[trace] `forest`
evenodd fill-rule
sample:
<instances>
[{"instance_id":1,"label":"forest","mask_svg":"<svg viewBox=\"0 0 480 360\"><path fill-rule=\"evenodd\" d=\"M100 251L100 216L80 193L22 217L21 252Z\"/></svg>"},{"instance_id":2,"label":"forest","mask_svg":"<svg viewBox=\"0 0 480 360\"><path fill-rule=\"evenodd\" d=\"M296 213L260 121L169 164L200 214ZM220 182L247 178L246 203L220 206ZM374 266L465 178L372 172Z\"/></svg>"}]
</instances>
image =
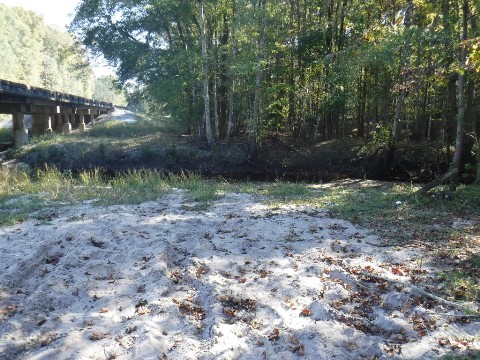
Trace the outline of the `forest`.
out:
<instances>
[{"instance_id":1,"label":"forest","mask_svg":"<svg viewBox=\"0 0 480 360\"><path fill-rule=\"evenodd\" d=\"M128 103L67 133L52 131L31 138L27 144L0 151L0 359L261 359L480 360L480 61L479 0L80 0L67 34L47 27L36 14L0 5L0 39L3 49L0 77L104 100ZM86 55L101 54L116 70L116 75L94 79ZM12 136L11 129L0 129L0 140ZM123 86L125 99L113 91Z\"/></svg>"},{"instance_id":2,"label":"forest","mask_svg":"<svg viewBox=\"0 0 480 360\"><path fill-rule=\"evenodd\" d=\"M96 79L91 66L88 61L85 47L74 40L72 36L66 32L46 25L41 17L35 13L19 7L11 7L0 3L0 47L2 54L0 61L0 79L7 80L89 98L94 98L104 101L114 102L120 105L126 105L125 100L122 94L118 92L113 84L114 76L102 76Z\"/></svg>"},{"instance_id":3,"label":"forest","mask_svg":"<svg viewBox=\"0 0 480 360\"><path fill-rule=\"evenodd\" d=\"M210 146L214 143L229 143L234 135L243 135L248 138L250 153L255 154L258 142L273 134L284 135L305 143L353 137L384 144L382 155L389 169L401 144L418 144L439 149L445 154L446 162L462 173L466 165L471 172L478 162L480 107L480 33L478 28L480 4L476 1L386 0L238 0L126 1L82 0L70 29L89 49L101 53L112 63L117 64L120 81L134 85L151 111L167 111L192 134ZM480 181L480 169L476 177Z\"/></svg>"}]
</instances>

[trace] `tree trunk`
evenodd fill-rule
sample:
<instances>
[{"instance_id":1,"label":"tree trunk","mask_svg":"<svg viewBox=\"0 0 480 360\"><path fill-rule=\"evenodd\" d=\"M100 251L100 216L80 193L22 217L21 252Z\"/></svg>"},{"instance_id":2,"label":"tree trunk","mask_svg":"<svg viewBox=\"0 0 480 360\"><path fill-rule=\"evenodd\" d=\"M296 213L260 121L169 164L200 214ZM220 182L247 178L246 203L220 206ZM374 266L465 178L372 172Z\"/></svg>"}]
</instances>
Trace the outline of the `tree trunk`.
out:
<instances>
[{"instance_id":1,"label":"tree trunk","mask_svg":"<svg viewBox=\"0 0 480 360\"><path fill-rule=\"evenodd\" d=\"M229 147L232 133L233 129L234 113L234 100L235 82L234 75L230 70L229 79L230 84L228 94L228 121L227 126L226 143ZM236 18L237 20L236 11L236 0L232 0L232 54L232 63L235 64L237 53L238 44L236 36Z\"/></svg>"},{"instance_id":2,"label":"tree trunk","mask_svg":"<svg viewBox=\"0 0 480 360\"><path fill-rule=\"evenodd\" d=\"M210 105L208 83L208 67L207 63L208 59L205 32L204 9L204 0L199 0L199 9L200 31L201 44L202 66L203 87L204 103L205 127L206 131L206 135L208 147L212 147L213 143L212 129L211 126Z\"/></svg>"},{"instance_id":3,"label":"tree trunk","mask_svg":"<svg viewBox=\"0 0 480 360\"><path fill-rule=\"evenodd\" d=\"M465 103L465 81L466 61L467 51L466 46L462 46L461 49L459 62L458 91L458 109L457 118L456 139L455 154L451 164L450 171L421 188L418 193L422 194L425 193L431 189L449 180L450 180L451 189L455 190L459 183L460 168L464 133ZM467 30L469 9L467 0L463 0L462 29L462 37L461 35L462 45L466 41L468 35Z\"/></svg>"},{"instance_id":4,"label":"tree trunk","mask_svg":"<svg viewBox=\"0 0 480 360\"><path fill-rule=\"evenodd\" d=\"M406 6L404 19L405 33L405 43L401 58L401 79L399 92L396 103L392 129L387 150L386 162L385 166L388 173L391 169L395 152L395 149L399 134L400 120L403 113L403 110L406 93L407 79L411 46L411 34L410 30L413 8L412 0L408 0Z\"/></svg>"},{"instance_id":5,"label":"tree trunk","mask_svg":"<svg viewBox=\"0 0 480 360\"><path fill-rule=\"evenodd\" d=\"M262 75L262 63L264 55L265 34L266 22L266 0L260 0L261 10L260 28L259 39L259 45L257 59L256 79L255 86L255 93L253 109L253 119L252 134L250 152L250 156L251 158L255 156L257 152L257 142L259 119L260 91L260 87Z\"/></svg>"},{"instance_id":6,"label":"tree trunk","mask_svg":"<svg viewBox=\"0 0 480 360\"><path fill-rule=\"evenodd\" d=\"M480 104L480 98L479 89L475 89L474 92L475 93L474 98L474 109L473 114L474 112L473 127L474 131L473 135L475 140L476 148L477 171L476 175L475 184L480 185L480 108L479 110Z\"/></svg>"},{"instance_id":7,"label":"tree trunk","mask_svg":"<svg viewBox=\"0 0 480 360\"><path fill-rule=\"evenodd\" d=\"M214 97L213 101L214 119L214 123L215 137L217 140L217 142L220 137L220 125L218 111L219 111L218 106L218 93L217 88L218 90L217 81L217 72L215 69L213 76L213 85L212 83L213 89L213 93Z\"/></svg>"},{"instance_id":8,"label":"tree trunk","mask_svg":"<svg viewBox=\"0 0 480 360\"><path fill-rule=\"evenodd\" d=\"M457 120L456 139L455 154L452 163L451 168L456 170L454 175L451 180L451 187L453 191L459 185L459 177L461 169L462 150L463 146L464 132L465 106L465 78L466 64L467 50L464 43L461 47L459 67L460 71L458 81L458 109ZM461 38L463 44L467 39L467 26L469 10L467 0L463 0L462 32L462 36Z\"/></svg>"}]
</instances>

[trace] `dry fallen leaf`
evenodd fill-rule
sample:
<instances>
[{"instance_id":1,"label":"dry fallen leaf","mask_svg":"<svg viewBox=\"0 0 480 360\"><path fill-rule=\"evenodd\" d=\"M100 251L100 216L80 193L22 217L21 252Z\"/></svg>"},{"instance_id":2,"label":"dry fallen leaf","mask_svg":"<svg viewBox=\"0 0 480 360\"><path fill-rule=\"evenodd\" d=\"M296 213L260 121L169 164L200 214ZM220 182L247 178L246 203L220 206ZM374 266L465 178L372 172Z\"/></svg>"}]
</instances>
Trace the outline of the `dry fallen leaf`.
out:
<instances>
[{"instance_id":1,"label":"dry fallen leaf","mask_svg":"<svg viewBox=\"0 0 480 360\"><path fill-rule=\"evenodd\" d=\"M295 309L296 308L295 306L295 302L289 298L285 296L284 301L291 309Z\"/></svg>"},{"instance_id":2,"label":"dry fallen leaf","mask_svg":"<svg viewBox=\"0 0 480 360\"><path fill-rule=\"evenodd\" d=\"M139 315L146 315L151 313L151 310L148 308L143 306L138 308L137 307L136 313Z\"/></svg>"},{"instance_id":3,"label":"dry fallen leaf","mask_svg":"<svg viewBox=\"0 0 480 360\"><path fill-rule=\"evenodd\" d=\"M105 307L100 309L100 313L105 313L109 312L109 308Z\"/></svg>"},{"instance_id":4,"label":"dry fallen leaf","mask_svg":"<svg viewBox=\"0 0 480 360\"><path fill-rule=\"evenodd\" d=\"M196 271L196 277L199 278L203 275L207 274L209 271L209 269L205 266L203 265L199 267Z\"/></svg>"},{"instance_id":5,"label":"dry fallen leaf","mask_svg":"<svg viewBox=\"0 0 480 360\"><path fill-rule=\"evenodd\" d=\"M269 273L272 273L264 270L261 270L260 273L259 272L261 278L263 278L267 277Z\"/></svg>"},{"instance_id":6,"label":"dry fallen leaf","mask_svg":"<svg viewBox=\"0 0 480 360\"><path fill-rule=\"evenodd\" d=\"M427 335L427 332L424 330L419 330L421 331L417 331L418 336L423 337Z\"/></svg>"},{"instance_id":7,"label":"dry fallen leaf","mask_svg":"<svg viewBox=\"0 0 480 360\"><path fill-rule=\"evenodd\" d=\"M295 347L290 349L290 351L298 355L299 356L303 356L305 355L304 346L305 345L301 344Z\"/></svg>"},{"instance_id":8,"label":"dry fallen leaf","mask_svg":"<svg viewBox=\"0 0 480 360\"><path fill-rule=\"evenodd\" d=\"M11 306L7 306L4 308L0 309L0 316L5 316L9 317L13 315L16 311L18 307L17 305L9 305Z\"/></svg>"},{"instance_id":9,"label":"dry fallen leaf","mask_svg":"<svg viewBox=\"0 0 480 360\"><path fill-rule=\"evenodd\" d=\"M450 345L450 340L447 338L442 338L438 339L438 344L441 346L445 346Z\"/></svg>"},{"instance_id":10,"label":"dry fallen leaf","mask_svg":"<svg viewBox=\"0 0 480 360\"><path fill-rule=\"evenodd\" d=\"M60 338L60 336L56 333L51 333L45 338L41 341L41 346L43 347L47 346L51 343Z\"/></svg>"},{"instance_id":11,"label":"dry fallen leaf","mask_svg":"<svg viewBox=\"0 0 480 360\"><path fill-rule=\"evenodd\" d=\"M305 309L303 309L301 313L302 316L306 316L307 317L311 315L311 310L307 308Z\"/></svg>"},{"instance_id":12,"label":"dry fallen leaf","mask_svg":"<svg viewBox=\"0 0 480 360\"><path fill-rule=\"evenodd\" d=\"M107 337L108 335L108 333L98 332L96 333L92 333L89 337L90 340L94 341L98 341L103 339Z\"/></svg>"},{"instance_id":13,"label":"dry fallen leaf","mask_svg":"<svg viewBox=\"0 0 480 360\"><path fill-rule=\"evenodd\" d=\"M224 308L223 310L225 314L229 317L233 317L232 318L236 316L235 314L235 310L231 308Z\"/></svg>"},{"instance_id":14,"label":"dry fallen leaf","mask_svg":"<svg viewBox=\"0 0 480 360\"><path fill-rule=\"evenodd\" d=\"M280 335L280 330L278 328L274 328L272 332L268 335L268 339L273 342L278 340Z\"/></svg>"},{"instance_id":15,"label":"dry fallen leaf","mask_svg":"<svg viewBox=\"0 0 480 360\"><path fill-rule=\"evenodd\" d=\"M405 274L403 270L400 266L395 266L393 267L392 268L392 273L396 275L402 276L406 275Z\"/></svg>"},{"instance_id":16,"label":"dry fallen leaf","mask_svg":"<svg viewBox=\"0 0 480 360\"><path fill-rule=\"evenodd\" d=\"M466 347L470 346L469 345L469 342L465 340L457 340L457 344L458 343Z\"/></svg>"},{"instance_id":17,"label":"dry fallen leaf","mask_svg":"<svg viewBox=\"0 0 480 360\"><path fill-rule=\"evenodd\" d=\"M202 308L198 306L194 306L186 302L184 302L179 305L179 310L182 314L191 315L197 320L203 320L206 316L205 312Z\"/></svg>"},{"instance_id":18,"label":"dry fallen leaf","mask_svg":"<svg viewBox=\"0 0 480 360\"><path fill-rule=\"evenodd\" d=\"M288 335L288 337L289 341L293 344L298 345L300 344L300 340L296 337L291 335Z\"/></svg>"}]
</instances>

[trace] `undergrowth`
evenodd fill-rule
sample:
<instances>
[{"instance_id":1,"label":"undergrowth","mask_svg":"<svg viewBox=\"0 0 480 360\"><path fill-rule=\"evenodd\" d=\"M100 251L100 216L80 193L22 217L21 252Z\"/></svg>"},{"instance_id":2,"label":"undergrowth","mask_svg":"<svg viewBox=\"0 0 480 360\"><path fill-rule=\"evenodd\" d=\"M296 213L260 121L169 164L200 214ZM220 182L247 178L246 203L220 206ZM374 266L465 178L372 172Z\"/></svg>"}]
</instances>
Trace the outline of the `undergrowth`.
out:
<instances>
[{"instance_id":1,"label":"undergrowth","mask_svg":"<svg viewBox=\"0 0 480 360\"><path fill-rule=\"evenodd\" d=\"M400 184L383 184L366 181L348 181L317 186L294 184L274 184L265 188L260 187L257 192L268 196L266 202L269 206L276 207L285 204L325 208L335 217L346 219L370 229L382 238L385 244L426 247L432 261L438 264L441 270L438 275L444 284L445 293L450 298L463 301L480 301L480 256L478 252L480 245L480 185L462 185L453 193L448 192L446 188L439 188L426 196L414 196L419 186L404 183Z\"/></svg>"},{"instance_id":2,"label":"undergrowth","mask_svg":"<svg viewBox=\"0 0 480 360\"><path fill-rule=\"evenodd\" d=\"M199 208L203 209L207 207L210 202L216 199L222 185L221 181L209 181L193 173L167 174L152 170L138 171L131 171L112 178L107 177L101 170L84 171L75 176L69 171L62 172L54 168L48 168L30 173L25 172L15 168L2 168L0 172L0 225L7 225L23 221L33 212L44 208L71 205L84 201L92 201L98 205L131 204L138 204L158 198L171 189L176 188L188 190L188 194L191 200L198 203Z\"/></svg>"},{"instance_id":3,"label":"undergrowth","mask_svg":"<svg viewBox=\"0 0 480 360\"><path fill-rule=\"evenodd\" d=\"M5 142L11 142L13 141L12 130L7 128L0 128L0 143Z\"/></svg>"}]
</instances>

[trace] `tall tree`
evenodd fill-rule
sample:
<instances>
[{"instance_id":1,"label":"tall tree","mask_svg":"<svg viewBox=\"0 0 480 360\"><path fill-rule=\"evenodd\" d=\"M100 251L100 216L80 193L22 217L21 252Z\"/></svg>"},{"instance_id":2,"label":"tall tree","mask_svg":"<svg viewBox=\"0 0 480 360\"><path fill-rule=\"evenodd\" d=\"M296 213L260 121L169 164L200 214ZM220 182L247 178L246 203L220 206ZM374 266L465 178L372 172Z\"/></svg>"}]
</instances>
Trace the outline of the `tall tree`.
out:
<instances>
[{"instance_id":1,"label":"tall tree","mask_svg":"<svg viewBox=\"0 0 480 360\"><path fill-rule=\"evenodd\" d=\"M83 49L69 34L50 27L44 24L42 18L30 11L17 7L9 7L0 3L0 46L2 50L2 55L0 59L0 78L12 81L25 83L29 85L91 98L94 85L93 73L88 63Z\"/></svg>"},{"instance_id":2,"label":"tall tree","mask_svg":"<svg viewBox=\"0 0 480 360\"><path fill-rule=\"evenodd\" d=\"M387 151L386 167L387 171L390 171L395 152L395 148L398 140L400 127L399 125L403 112L405 98L407 91L407 84L409 68L409 63L411 48L411 24L412 20L413 4L412 0L407 0L406 6L404 12L404 17L405 39L403 50L401 55L400 80L397 99L396 100L395 111L392 128Z\"/></svg>"},{"instance_id":3,"label":"tall tree","mask_svg":"<svg viewBox=\"0 0 480 360\"><path fill-rule=\"evenodd\" d=\"M232 69L230 69L229 74L229 79L228 102L228 116L227 129L226 140L227 146L230 145L230 140L232 135L234 122L234 102L235 84L235 80L234 75ZM237 7L236 0L232 0L232 38L232 51L231 62L233 66L235 65L237 56L238 48L237 36L236 32L237 24Z\"/></svg>"},{"instance_id":4,"label":"tall tree","mask_svg":"<svg viewBox=\"0 0 480 360\"><path fill-rule=\"evenodd\" d=\"M427 184L420 189L420 193L425 193L436 186L449 180L451 181L451 187L453 190L459 185L459 178L461 162L464 133L465 107L465 85L467 50L468 28L469 7L468 0L463 0L461 7L461 34L460 53L458 65L458 106L455 150L455 154L451 164L450 170L446 173L433 181Z\"/></svg>"},{"instance_id":5,"label":"tall tree","mask_svg":"<svg viewBox=\"0 0 480 360\"><path fill-rule=\"evenodd\" d=\"M198 5L200 28L201 51L202 59L202 80L203 86L204 108L204 114L205 124L207 143L209 147L213 147L213 139L211 123L210 106L209 93L209 89L208 82L209 84L208 69L208 62L207 45L205 33L204 1L205 0L198 0Z\"/></svg>"},{"instance_id":6,"label":"tall tree","mask_svg":"<svg viewBox=\"0 0 480 360\"><path fill-rule=\"evenodd\" d=\"M258 129L260 118L260 90L262 78L262 64L264 56L265 37L266 21L266 0L260 0L260 9L259 30L258 49L256 70L255 85L255 91L253 107L252 122L252 129L250 149L250 156L252 157L256 155L257 151L257 145Z\"/></svg>"}]
</instances>

